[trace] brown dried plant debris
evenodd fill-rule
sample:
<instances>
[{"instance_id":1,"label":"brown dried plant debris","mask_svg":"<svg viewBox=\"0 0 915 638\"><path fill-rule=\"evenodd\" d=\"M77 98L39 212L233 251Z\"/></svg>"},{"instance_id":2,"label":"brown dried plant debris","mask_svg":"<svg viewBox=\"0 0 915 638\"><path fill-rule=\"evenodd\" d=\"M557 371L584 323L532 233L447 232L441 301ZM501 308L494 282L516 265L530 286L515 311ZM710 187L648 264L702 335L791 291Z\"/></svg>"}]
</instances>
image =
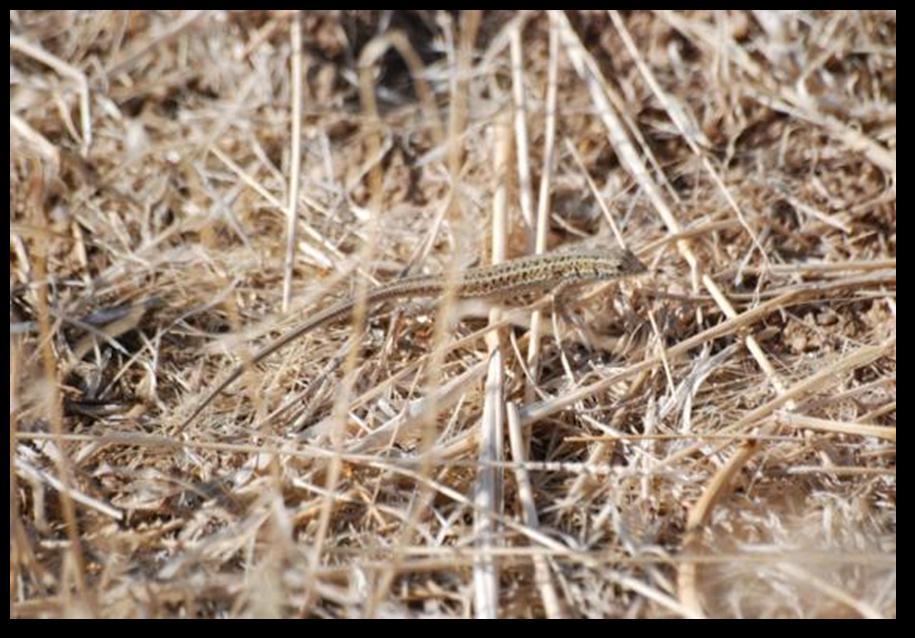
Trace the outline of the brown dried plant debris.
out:
<instances>
[{"instance_id":1,"label":"brown dried plant debris","mask_svg":"<svg viewBox=\"0 0 915 638\"><path fill-rule=\"evenodd\" d=\"M896 11L557 12L317 11L12 11L10 15L10 369L11 617L202 617L895 617L896 235ZM651 268L650 278L582 292L554 321L548 304L491 317L487 306L457 307L446 330L437 304L391 303L368 316L359 335L345 322L314 332L248 372L183 432L177 427L216 380L262 345L334 300L407 273L447 271L528 253L537 242L554 249L588 238L632 247Z\"/></svg>"}]
</instances>

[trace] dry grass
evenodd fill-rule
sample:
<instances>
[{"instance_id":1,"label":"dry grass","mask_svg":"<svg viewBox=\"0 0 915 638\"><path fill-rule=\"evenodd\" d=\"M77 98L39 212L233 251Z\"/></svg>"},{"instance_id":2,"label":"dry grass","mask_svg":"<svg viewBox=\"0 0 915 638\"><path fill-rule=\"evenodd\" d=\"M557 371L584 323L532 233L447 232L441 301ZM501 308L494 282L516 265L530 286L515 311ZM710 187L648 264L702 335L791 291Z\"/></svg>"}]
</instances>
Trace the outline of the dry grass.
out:
<instances>
[{"instance_id":1,"label":"dry grass","mask_svg":"<svg viewBox=\"0 0 915 638\"><path fill-rule=\"evenodd\" d=\"M12 617L466 617L896 617L895 12L562 13L14 12L10 14L10 611ZM311 334L249 372L185 430L178 427L217 377L330 299L412 271L455 273L473 262L504 259L599 233L636 249L652 267L652 277L590 291L577 309L580 327L553 318L548 304L489 315L465 307L462 321L447 321L456 305L399 304Z\"/></svg>"}]
</instances>

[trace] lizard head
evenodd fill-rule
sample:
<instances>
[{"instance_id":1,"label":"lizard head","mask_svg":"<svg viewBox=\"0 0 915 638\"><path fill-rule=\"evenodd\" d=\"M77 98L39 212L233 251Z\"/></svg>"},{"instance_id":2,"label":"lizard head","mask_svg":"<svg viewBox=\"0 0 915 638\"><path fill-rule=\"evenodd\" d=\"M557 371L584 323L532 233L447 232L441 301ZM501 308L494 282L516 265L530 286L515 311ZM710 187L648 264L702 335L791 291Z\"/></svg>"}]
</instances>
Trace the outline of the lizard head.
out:
<instances>
[{"instance_id":1,"label":"lizard head","mask_svg":"<svg viewBox=\"0 0 915 638\"><path fill-rule=\"evenodd\" d=\"M619 262L619 269L621 274L628 275L644 274L648 270L645 264L631 251L627 249L621 249L617 251Z\"/></svg>"},{"instance_id":2,"label":"lizard head","mask_svg":"<svg viewBox=\"0 0 915 638\"><path fill-rule=\"evenodd\" d=\"M647 266L631 251L619 248L604 248L602 249L593 249L576 253L581 263L574 268L575 275L579 278L583 277L595 281L603 281L634 276L647 272Z\"/></svg>"}]
</instances>

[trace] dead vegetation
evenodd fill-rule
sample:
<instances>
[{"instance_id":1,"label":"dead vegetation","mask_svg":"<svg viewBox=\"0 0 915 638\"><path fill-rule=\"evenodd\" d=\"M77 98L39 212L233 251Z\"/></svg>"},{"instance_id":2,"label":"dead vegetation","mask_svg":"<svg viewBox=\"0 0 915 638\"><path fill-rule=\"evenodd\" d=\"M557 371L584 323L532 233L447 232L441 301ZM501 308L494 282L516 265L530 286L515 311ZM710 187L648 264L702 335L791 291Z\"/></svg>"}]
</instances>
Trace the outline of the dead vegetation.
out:
<instances>
[{"instance_id":1,"label":"dead vegetation","mask_svg":"<svg viewBox=\"0 0 915 638\"><path fill-rule=\"evenodd\" d=\"M195 617L895 617L895 240L895 12L473 13L394 12L12 12L10 16L10 616ZM178 427L216 378L327 301L412 272L447 272L599 234L635 249L653 269L650 277L588 292L569 323L553 317L548 303L494 314L444 305L390 304L383 312L312 333L249 372L185 429Z\"/></svg>"}]
</instances>

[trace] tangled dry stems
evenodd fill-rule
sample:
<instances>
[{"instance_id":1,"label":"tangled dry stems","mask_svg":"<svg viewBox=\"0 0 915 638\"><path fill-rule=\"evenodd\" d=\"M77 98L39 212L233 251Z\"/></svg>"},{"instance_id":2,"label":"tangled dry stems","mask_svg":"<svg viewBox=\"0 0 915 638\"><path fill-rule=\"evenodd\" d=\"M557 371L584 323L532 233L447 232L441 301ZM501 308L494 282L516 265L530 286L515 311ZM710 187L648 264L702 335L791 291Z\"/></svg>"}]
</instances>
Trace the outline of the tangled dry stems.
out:
<instances>
[{"instance_id":1,"label":"tangled dry stems","mask_svg":"<svg viewBox=\"0 0 915 638\"><path fill-rule=\"evenodd\" d=\"M413 617L895 616L895 12L475 14L305 12L12 12L10 21L11 615ZM581 327L516 312L493 318L472 307L447 330L437 311L406 304L369 319L365 334L340 325L311 335L250 373L187 430L176 428L217 376L306 313L361 282L390 280L410 268L446 271L607 230L610 223L652 265L653 278L591 293L577 310ZM290 191L296 194L292 242L286 217Z\"/></svg>"}]
</instances>

